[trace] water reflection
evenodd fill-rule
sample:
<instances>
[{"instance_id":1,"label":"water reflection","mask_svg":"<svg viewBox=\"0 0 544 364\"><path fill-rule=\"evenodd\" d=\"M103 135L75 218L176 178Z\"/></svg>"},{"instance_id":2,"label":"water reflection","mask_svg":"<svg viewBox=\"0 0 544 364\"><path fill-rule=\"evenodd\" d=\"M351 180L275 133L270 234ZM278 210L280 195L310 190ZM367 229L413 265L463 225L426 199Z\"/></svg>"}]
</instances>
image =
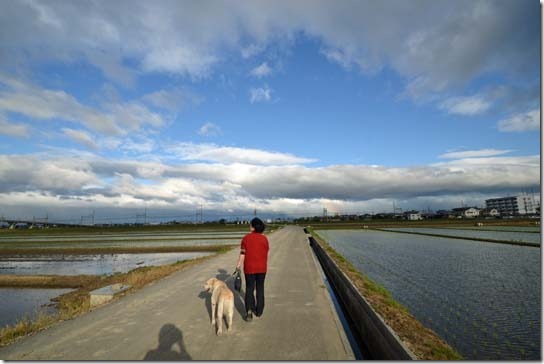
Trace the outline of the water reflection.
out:
<instances>
[{"instance_id":1,"label":"water reflection","mask_svg":"<svg viewBox=\"0 0 544 364\"><path fill-rule=\"evenodd\" d=\"M2 299L0 306L0 327L7 325L11 325L23 318L34 318L39 311L50 314L56 313L57 311L54 304L50 300L55 297L71 291L71 289L44 289L22 288L0 288L0 296Z\"/></svg>"},{"instance_id":2,"label":"water reflection","mask_svg":"<svg viewBox=\"0 0 544 364\"><path fill-rule=\"evenodd\" d=\"M156 253L134 254L113 254L91 255L63 255L59 254L45 255L40 255L0 256L0 274L31 275L78 275L82 274L97 275L119 273L123 273L139 267L155 265L162 265L209 255L209 252L185 252L181 253Z\"/></svg>"},{"instance_id":3,"label":"water reflection","mask_svg":"<svg viewBox=\"0 0 544 364\"><path fill-rule=\"evenodd\" d=\"M458 228L454 229L444 228L388 228L388 230L425 233L430 234L434 234L463 237L509 241L523 242L540 244L541 239L540 234L533 232L496 231L469 229L464 230Z\"/></svg>"},{"instance_id":4,"label":"water reflection","mask_svg":"<svg viewBox=\"0 0 544 364\"><path fill-rule=\"evenodd\" d=\"M540 359L541 288L540 259L540 250L535 248L464 240L372 231L356 231L325 230L317 232L356 267L372 279L386 287L397 300L404 305L425 325L431 328L468 359L490 359L495 360L518 359Z\"/></svg>"}]
</instances>

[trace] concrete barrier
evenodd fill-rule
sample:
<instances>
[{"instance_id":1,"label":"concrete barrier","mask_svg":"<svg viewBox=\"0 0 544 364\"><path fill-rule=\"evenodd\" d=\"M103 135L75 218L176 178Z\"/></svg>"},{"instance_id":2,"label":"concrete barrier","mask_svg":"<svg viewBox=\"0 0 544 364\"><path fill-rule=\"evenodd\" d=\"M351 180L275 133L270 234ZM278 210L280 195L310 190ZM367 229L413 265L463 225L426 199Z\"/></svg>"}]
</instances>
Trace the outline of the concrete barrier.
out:
<instances>
[{"instance_id":1,"label":"concrete barrier","mask_svg":"<svg viewBox=\"0 0 544 364\"><path fill-rule=\"evenodd\" d=\"M309 237L310 243L342 307L357 343L365 358L383 360L417 360L414 354L407 348L404 345L396 334L371 307L370 305L347 276L329 256L313 237Z\"/></svg>"},{"instance_id":2,"label":"concrete barrier","mask_svg":"<svg viewBox=\"0 0 544 364\"><path fill-rule=\"evenodd\" d=\"M132 287L129 285L123 285L119 283L107 286L106 286L96 290L90 292L90 306L93 307L103 304L113 299L115 295L117 295L127 290Z\"/></svg>"}]
</instances>

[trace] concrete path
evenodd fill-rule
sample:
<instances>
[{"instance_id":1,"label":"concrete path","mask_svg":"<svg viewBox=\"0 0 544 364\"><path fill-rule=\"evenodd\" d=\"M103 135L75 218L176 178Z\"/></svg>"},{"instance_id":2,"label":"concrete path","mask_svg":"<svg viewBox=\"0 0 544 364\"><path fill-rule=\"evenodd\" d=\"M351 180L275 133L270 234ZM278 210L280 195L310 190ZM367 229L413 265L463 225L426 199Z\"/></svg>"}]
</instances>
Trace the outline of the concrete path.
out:
<instances>
[{"instance_id":1,"label":"concrete path","mask_svg":"<svg viewBox=\"0 0 544 364\"><path fill-rule=\"evenodd\" d=\"M0 359L9 360L190 360L354 360L353 354L333 306L321 274L302 228L290 226L270 234L269 266L265 284L265 308L263 316L248 323L243 320L243 301L236 292L236 306L232 331L217 337L210 323L210 300L208 292L204 295L202 286L207 279L213 277L226 278L234 269L238 255L238 249L172 275L118 300L75 319L58 324L47 330L0 349Z\"/></svg>"}]
</instances>

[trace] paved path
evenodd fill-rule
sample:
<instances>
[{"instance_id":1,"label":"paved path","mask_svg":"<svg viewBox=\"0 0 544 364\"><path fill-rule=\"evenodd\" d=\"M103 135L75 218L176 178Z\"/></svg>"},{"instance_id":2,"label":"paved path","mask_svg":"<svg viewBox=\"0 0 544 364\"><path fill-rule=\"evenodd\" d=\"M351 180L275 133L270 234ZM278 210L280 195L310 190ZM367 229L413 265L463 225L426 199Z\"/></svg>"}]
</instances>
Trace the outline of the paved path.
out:
<instances>
[{"instance_id":1,"label":"paved path","mask_svg":"<svg viewBox=\"0 0 544 364\"><path fill-rule=\"evenodd\" d=\"M208 278L215 277L224 278L233 271L238 255L237 250L219 256L183 271L174 274L110 304L97 309L78 318L58 324L47 330L0 349L0 359L34 360L38 359L57 360L182 360L186 359L205 360L346 360L354 357L331 301L319 269L302 228L289 226L270 234L269 268L265 284L265 308L263 316L248 323L242 320L243 304L237 293L233 330L217 337L210 323L210 295L201 293L203 284Z\"/></svg>"}]
</instances>

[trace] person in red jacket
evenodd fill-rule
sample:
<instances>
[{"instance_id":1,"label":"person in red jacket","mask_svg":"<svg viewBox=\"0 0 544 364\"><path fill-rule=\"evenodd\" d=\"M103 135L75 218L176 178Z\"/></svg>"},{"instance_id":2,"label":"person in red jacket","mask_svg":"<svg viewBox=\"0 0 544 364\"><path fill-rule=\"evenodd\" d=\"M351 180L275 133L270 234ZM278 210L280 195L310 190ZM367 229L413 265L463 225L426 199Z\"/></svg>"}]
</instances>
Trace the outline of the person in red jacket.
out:
<instances>
[{"instance_id":1,"label":"person in red jacket","mask_svg":"<svg viewBox=\"0 0 544 364\"><path fill-rule=\"evenodd\" d=\"M240 254L237 265L237 269L241 268L243 262L243 267L246 284L245 297L246 321L251 321L253 317L253 312L258 318L263 314L265 300L264 297L264 284L267 268L267 260L269 248L268 238L262 234L265 229L264 223L258 218L254 218L250 224L250 233L244 236L242 240Z\"/></svg>"}]
</instances>

